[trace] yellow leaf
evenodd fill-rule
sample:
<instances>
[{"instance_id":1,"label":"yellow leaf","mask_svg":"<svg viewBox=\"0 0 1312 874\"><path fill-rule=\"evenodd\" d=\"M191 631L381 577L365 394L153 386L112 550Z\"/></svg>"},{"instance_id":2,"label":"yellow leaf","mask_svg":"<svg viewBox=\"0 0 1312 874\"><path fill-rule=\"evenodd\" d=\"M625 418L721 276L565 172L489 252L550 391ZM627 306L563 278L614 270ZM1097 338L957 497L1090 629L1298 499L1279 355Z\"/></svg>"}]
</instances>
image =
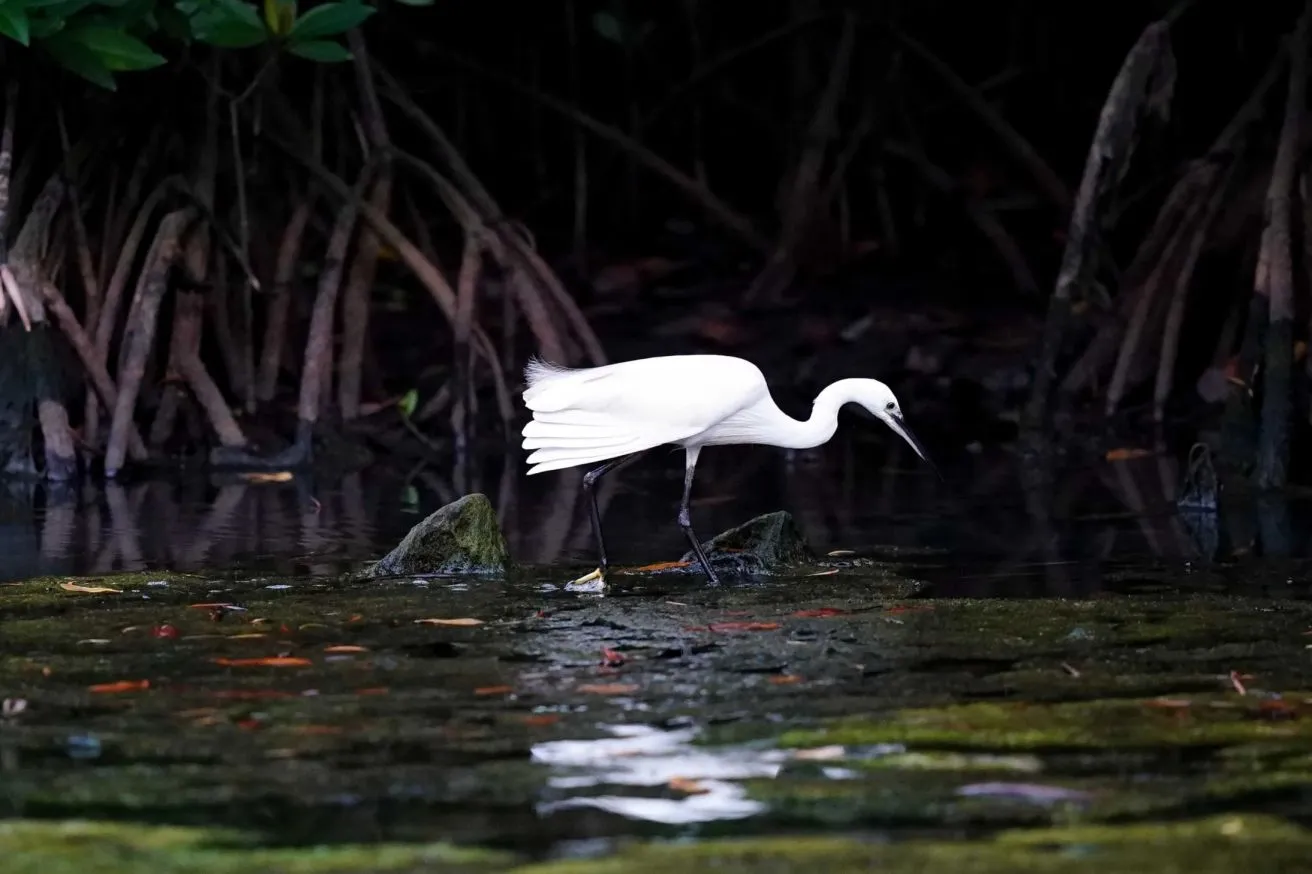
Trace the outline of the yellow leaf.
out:
<instances>
[{"instance_id":1,"label":"yellow leaf","mask_svg":"<svg viewBox=\"0 0 1312 874\"><path fill-rule=\"evenodd\" d=\"M113 588L98 586L86 586L70 582L60 583L60 588L66 591L80 593L94 594L115 593L121 593L121 591Z\"/></svg>"},{"instance_id":2,"label":"yellow leaf","mask_svg":"<svg viewBox=\"0 0 1312 874\"><path fill-rule=\"evenodd\" d=\"M271 483L292 481L294 475L289 471L263 472L251 471L240 474L241 478L252 483Z\"/></svg>"},{"instance_id":3,"label":"yellow leaf","mask_svg":"<svg viewBox=\"0 0 1312 874\"><path fill-rule=\"evenodd\" d=\"M484 621L474 618L454 618L450 619L438 618L426 618L414 620L416 624L424 624L444 626L469 627L483 625Z\"/></svg>"}]
</instances>

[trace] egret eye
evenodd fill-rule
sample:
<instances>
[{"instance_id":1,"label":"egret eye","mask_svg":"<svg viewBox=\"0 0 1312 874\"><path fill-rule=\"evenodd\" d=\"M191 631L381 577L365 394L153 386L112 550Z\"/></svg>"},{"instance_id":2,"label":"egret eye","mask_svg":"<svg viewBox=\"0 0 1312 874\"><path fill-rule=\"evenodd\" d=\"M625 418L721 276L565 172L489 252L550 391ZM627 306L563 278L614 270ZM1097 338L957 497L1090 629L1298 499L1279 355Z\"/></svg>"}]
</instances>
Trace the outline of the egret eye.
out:
<instances>
[{"instance_id":1,"label":"egret eye","mask_svg":"<svg viewBox=\"0 0 1312 874\"><path fill-rule=\"evenodd\" d=\"M896 406L895 402L890 402L886 404L885 410L890 412L895 410Z\"/></svg>"}]
</instances>

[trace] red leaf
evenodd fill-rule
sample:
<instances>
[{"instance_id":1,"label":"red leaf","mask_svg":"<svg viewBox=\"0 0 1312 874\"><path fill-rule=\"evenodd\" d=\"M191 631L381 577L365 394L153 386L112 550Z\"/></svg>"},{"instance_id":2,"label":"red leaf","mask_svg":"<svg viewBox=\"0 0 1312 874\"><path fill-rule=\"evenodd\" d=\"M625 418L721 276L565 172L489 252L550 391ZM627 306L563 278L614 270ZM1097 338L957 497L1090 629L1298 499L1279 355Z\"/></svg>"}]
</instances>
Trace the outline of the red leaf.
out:
<instances>
[{"instance_id":1,"label":"red leaf","mask_svg":"<svg viewBox=\"0 0 1312 874\"><path fill-rule=\"evenodd\" d=\"M608 667L617 667L623 665L625 661L625 657L620 653L609 648L603 647L602 650L603 664Z\"/></svg>"},{"instance_id":2,"label":"red leaf","mask_svg":"<svg viewBox=\"0 0 1312 874\"><path fill-rule=\"evenodd\" d=\"M797 618L824 618L841 615L846 615L848 611L836 608L816 608L818 609L803 610L797 611L790 615Z\"/></svg>"},{"instance_id":3,"label":"red leaf","mask_svg":"<svg viewBox=\"0 0 1312 874\"><path fill-rule=\"evenodd\" d=\"M93 693L120 693L147 690L151 683L147 680L122 680L120 681L92 685L87 690Z\"/></svg>"}]
</instances>

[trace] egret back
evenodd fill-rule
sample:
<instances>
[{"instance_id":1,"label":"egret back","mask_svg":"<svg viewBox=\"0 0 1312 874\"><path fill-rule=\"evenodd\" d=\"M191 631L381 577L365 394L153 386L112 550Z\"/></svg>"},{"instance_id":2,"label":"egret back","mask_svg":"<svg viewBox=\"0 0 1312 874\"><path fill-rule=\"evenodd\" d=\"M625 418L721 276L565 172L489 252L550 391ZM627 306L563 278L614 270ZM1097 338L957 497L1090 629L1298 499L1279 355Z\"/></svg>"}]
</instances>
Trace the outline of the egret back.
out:
<instances>
[{"instance_id":1,"label":"egret back","mask_svg":"<svg viewBox=\"0 0 1312 874\"><path fill-rule=\"evenodd\" d=\"M534 359L527 367L524 401L534 418L523 429L523 448L535 450L529 457L530 474L608 460L662 445L687 441L769 393L761 373L752 363L728 356L690 355L649 358L586 369L568 369Z\"/></svg>"}]
</instances>

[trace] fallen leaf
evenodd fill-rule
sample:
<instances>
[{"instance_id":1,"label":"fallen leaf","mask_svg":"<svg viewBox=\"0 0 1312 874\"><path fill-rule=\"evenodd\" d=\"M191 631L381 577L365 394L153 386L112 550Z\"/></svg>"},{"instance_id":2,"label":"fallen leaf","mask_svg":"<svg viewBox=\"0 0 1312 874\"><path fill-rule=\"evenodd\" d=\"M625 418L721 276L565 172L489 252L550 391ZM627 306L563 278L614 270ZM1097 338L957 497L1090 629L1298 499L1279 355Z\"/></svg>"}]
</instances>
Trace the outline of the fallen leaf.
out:
<instances>
[{"instance_id":1,"label":"fallen leaf","mask_svg":"<svg viewBox=\"0 0 1312 874\"><path fill-rule=\"evenodd\" d=\"M796 675L773 675L768 678L768 682L775 685L789 685L802 682L803 678Z\"/></svg>"},{"instance_id":2,"label":"fallen leaf","mask_svg":"<svg viewBox=\"0 0 1312 874\"><path fill-rule=\"evenodd\" d=\"M1150 450L1139 448L1119 448L1110 450L1105 454L1105 460L1112 462L1122 461L1145 457L1152 455Z\"/></svg>"},{"instance_id":3,"label":"fallen leaf","mask_svg":"<svg viewBox=\"0 0 1312 874\"><path fill-rule=\"evenodd\" d=\"M313 664L309 659L297 657L266 657L262 658L215 658L211 660L215 664L232 667L264 666L273 667L283 667L306 666Z\"/></svg>"},{"instance_id":4,"label":"fallen leaf","mask_svg":"<svg viewBox=\"0 0 1312 874\"><path fill-rule=\"evenodd\" d=\"M252 483L273 483L290 481L294 478L292 472L288 471L264 472L257 472L256 471L240 473L240 478Z\"/></svg>"},{"instance_id":5,"label":"fallen leaf","mask_svg":"<svg viewBox=\"0 0 1312 874\"><path fill-rule=\"evenodd\" d=\"M362 653L370 651L366 647L355 645L332 645L324 648L324 653Z\"/></svg>"},{"instance_id":6,"label":"fallen leaf","mask_svg":"<svg viewBox=\"0 0 1312 874\"><path fill-rule=\"evenodd\" d=\"M848 611L836 608L817 608L797 611L790 615L796 618L824 618L842 615L846 615Z\"/></svg>"},{"instance_id":7,"label":"fallen leaf","mask_svg":"<svg viewBox=\"0 0 1312 874\"><path fill-rule=\"evenodd\" d=\"M425 624L443 626L470 627L482 625L484 621L474 618L454 618L450 619L438 618L414 619L415 624Z\"/></svg>"},{"instance_id":8,"label":"fallen leaf","mask_svg":"<svg viewBox=\"0 0 1312 874\"><path fill-rule=\"evenodd\" d=\"M672 790L688 794L705 794L710 791L697 781L689 778L674 777L668 781L667 786Z\"/></svg>"},{"instance_id":9,"label":"fallen leaf","mask_svg":"<svg viewBox=\"0 0 1312 874\"><path fill-rule=\"evenodd\" d=\"M1240 695L1247 695L1246 688L1241 679L1241 674L1237 671L1231 671L1229 675L1230 682L1235 691Z\"/></svg>"},{"instance_id":10,"label":"fallen leaf","mask_svg":"<svg viewBox=\"0 0 1312 874\"><path fill-rule=\"evenodd\" d=\"M693 563L681 561L666 561L632 568L625 571L627 573L646 573L690 567Z\"/></svg>"},{"instance_id":11,"label":"fallen leaf","mask_svg":"<svg viewBox=\"0 0 1312 874\"><path fill-rule=\"evenodd\" d=\"M625 657L621 653L603 646L602 651L603 664L609 667L617 667L625 663Z\"/></svg>"},{"instance_id":12,"label":"fallen leaf","mask_svg":"<svg viewBox=\"0 0 1312 874\"><path fill-rule=\"evenodd\" d=\"M1080 671L1066 662L1061 662L1061 667L1071 676L1078 679L1081 675Z\"/></svg>"},{"instance_id":13,"label":"fallen leaf","mask_svg":"<svg viewBox=\"0 0 1312 874\"><path fill-rule=\"evenodd\" d=\"M543 714L531 714L523 716L523 721L525 725L534 726L545 726L554 724L560 721L560 716L556 714L545 713Z\"/></svg>"},{"instance_id":14,"label":"fallen leaf","mask_svg":"<svg viewBox=\"0 0 1312 874\"><path fill-rule=\"evenodd\" d=\"M513 687L509 685L495 685L493 686L474 688L474 694L478 696L489 696L509 694L513 692Z\"/></svg>"},{"instance_id":15,"label":"fallen leaf","mask_svg":"<svg viewBox=\"0 0 1312 874\"><path fill-rule=\"evenodd\" d=\"M584 684L576 687L576 692L604 695L620 695L635 691L639 688L636 684Z\"/></svg>"},{"instance_id":16,"label":"fallen leaf","mask_svg":"<svg viewBox=\"0 0 1312 874\"><path fill-rule=\"evenodd\" d=\"M805 575L808 577L824 577L838 574L840 569L835 568L833 569L812 573Z\"/></svg>"},{"instance_id":17,"label":"fallen leaf","mask_svg":"<svg viewBox=\"0 0 1312 874\"><path fill-rule=\"evenodd\" d=\"M62 590L70 592L92 594L121 593L121 590L108 587L98 586L85 586L80 584L69 582L63 582L58 585Z\"/></svg>"},{"instance_id":18,"label":"fallen leaf","mask_svg":"<svg viewBox=\"0 0 1312 874\"><path fill-rule=\"evenodd\" d=\"M767 631L779 629L781 624L774 622L761 622L734 621L730 622L712 623L707 628L713 632L736 631Z\"/></svg>"},{"instance_id":19,"label":"fallen leaf","mask_svg":"<svg viewBox=\"0 0 1312 874\"><path fill-rule=\"evenodd\" d=\"M850 556L855 554L855 550L847 549L838 549L829 551L826 555L828 557L841 557Z\"/></svg>"},{"instance_id":20,"label":"fallen leaf","mask_svg":"<svg viewBox=\"0 0 1312 874\"><path fill-rule=\"evenodd\" d=\"M179 636L179 632L177 628L168 624L163 624L152 629L152 635L157 638L164 639L175 639Z\"/></svg>"},{"instance_id":21,"label":"fallen leaf","mask_svg":"<svg viewBox=\"0 0 1312 874\"><path fill-rule=\"evenodd\" d=\"M107 683L97 684L88 687L88 691L94 693L120 693L145 690L149 688L150 684L149 680L138 680L136 681L126 680Z\"/></svg>"}]
</instances>

